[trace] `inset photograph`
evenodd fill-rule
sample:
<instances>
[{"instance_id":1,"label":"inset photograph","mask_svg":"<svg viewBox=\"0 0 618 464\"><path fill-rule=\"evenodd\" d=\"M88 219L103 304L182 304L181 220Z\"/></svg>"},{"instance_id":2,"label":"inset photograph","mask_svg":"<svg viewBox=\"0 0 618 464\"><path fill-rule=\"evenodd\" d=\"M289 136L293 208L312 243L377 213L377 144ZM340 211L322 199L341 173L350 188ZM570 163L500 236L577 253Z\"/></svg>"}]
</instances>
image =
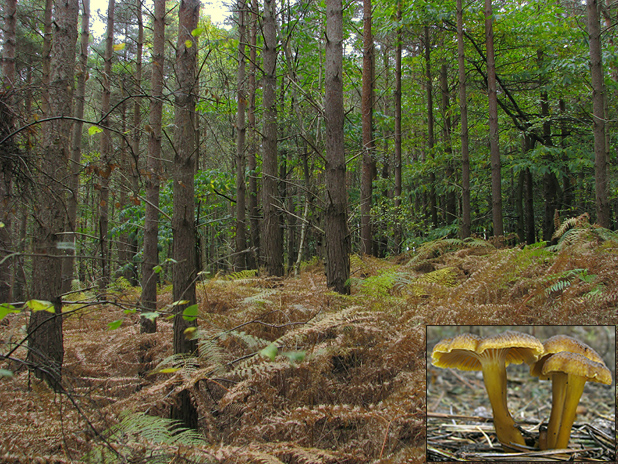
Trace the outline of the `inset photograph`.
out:
<instances>
[{"instance_id":1,"label":"inset photograph","mask_svg":"<svg viewBox=\"0 0 618 464\"><path fill-rule=\"evenodd\" d=\"M427 462L456 461L616 461L616 326L427 326Z\"/></svg>"}]
</instances>

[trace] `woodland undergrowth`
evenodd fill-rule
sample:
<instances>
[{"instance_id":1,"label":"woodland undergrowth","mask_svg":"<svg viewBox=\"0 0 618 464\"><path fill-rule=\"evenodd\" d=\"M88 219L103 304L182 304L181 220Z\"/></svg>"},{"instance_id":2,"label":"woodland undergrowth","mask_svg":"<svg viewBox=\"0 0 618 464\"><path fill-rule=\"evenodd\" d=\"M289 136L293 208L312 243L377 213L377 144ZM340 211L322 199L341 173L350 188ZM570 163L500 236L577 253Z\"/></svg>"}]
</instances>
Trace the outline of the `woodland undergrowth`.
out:
<instances>
[{"instance_id":1,"label":"woodland undergrowth","mask_svg":"<svg viewBox=\"0 0 618 464\"><path fill-rule=\"evenodd\" d=\"M322 264L305 265L299 276L280 279L258 276L254 271L218 276L198 284L199 315L199 356L188 359L171 355L172 323L160 316L156 334L139 334L139 314L125 314L117 305L91 306L67 316L64 329L65 360L63 372L66 394L55 394L17 365L0 365L15 375L0 379L0 458L5 462L136 462L271 463L413 463L425 461L425 413L426 325L615 324L618 305L618 234L588 225L568 230L556 244L505 247L498 241L444 239L427 243L413 253L389 259L353 256L351 260L351 296L337 295L326 288ZM166 418L177 393L188 389L199 413L199 431L188 430ZM26 314L11 314L0 322L0 350L7 351L23 338ZM114 299L128 306L139 301L139 289L121 287L114 290ZM170 289L161 288L160 307L172 304ZM121 327L110 331L108 323L124 318ZM26 358L23 346L12 356Z\"/></svg>"}]
</instances>

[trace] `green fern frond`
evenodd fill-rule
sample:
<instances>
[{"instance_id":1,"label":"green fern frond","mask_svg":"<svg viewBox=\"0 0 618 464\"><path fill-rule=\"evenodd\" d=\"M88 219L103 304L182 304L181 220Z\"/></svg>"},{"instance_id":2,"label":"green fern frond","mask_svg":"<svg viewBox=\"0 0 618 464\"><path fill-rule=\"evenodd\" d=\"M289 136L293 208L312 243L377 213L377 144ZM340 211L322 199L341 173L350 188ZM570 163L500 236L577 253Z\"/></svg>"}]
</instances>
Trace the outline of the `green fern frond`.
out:
<instances>
[{"instance_id":1,"label":"green fern frond","mask_svg":"<svg viewBox=\"0 0 618 464\"><path fill-rule=\"evenodd\" d=\"M558 274L548 276L544 279L547 283L557 279L558 280L545 290L546 295L550 295L554 293L561 293L579 280L584 283L592 283L596 280L597 276L589 273L588 269L582 268L575 269L570 269Z\"/></svg>"},{"instance_id":2,"label":"green fern frond","mask_svg":"<svg viewBox=\"0 0 618 464\"><path fill-rule=\"evenodd\" d=\"M118 454L101 445L96 447L81 460L86 462L109 463L127 462L127 457L130 462L143 462L154 463L172 462L179 446L188 447L195 447L208 444L203 436L196 431L182 426L179 421L140 413L123 413L121 422L108 429L104 434L106 441L114 447ZM202 458L197 454L190 462L208 464L213 461ZM146 461L142 460L145 449L150 450Z\"/></svg>"},{"instance_id":3,"label":"green fern frond","mask_svg":"<svg viewBox=\"0 0 618 464\"><path fill-rule=\"evenodd\" d=\"M546 295L549 295L555 293L562 293L564 290L572 285L572 280L559 280L545 290Z\"/></svg>"},{"instance_id":4,"label":"green fern frond","mask_svg":"<svg viewBox=\"0 0 618 464\"><path fill-rule=\"evenodd\" d=\"M375 276L369 277L361 282L360 287L360 292L368 296L385 296L389 294L398 280L401 274L396 267L395 269L389 269L381 272Z\"/></svg>"},{"instance_id":5,"label":"green fern frond","mask_svg":"<svg viewBox=\"0 0 618 464\"><path fill-rule=\"evenodd\" d=\"M204 439L197 431L182 426L180 422L175 420L138 413L140 414L127 414L120 423L110 429L110 436L109 441L117 442L128 439L132 435L137 435L152 443L157 443L173 445L198 445L206 443Z\"/></svg>"}]
</instances>

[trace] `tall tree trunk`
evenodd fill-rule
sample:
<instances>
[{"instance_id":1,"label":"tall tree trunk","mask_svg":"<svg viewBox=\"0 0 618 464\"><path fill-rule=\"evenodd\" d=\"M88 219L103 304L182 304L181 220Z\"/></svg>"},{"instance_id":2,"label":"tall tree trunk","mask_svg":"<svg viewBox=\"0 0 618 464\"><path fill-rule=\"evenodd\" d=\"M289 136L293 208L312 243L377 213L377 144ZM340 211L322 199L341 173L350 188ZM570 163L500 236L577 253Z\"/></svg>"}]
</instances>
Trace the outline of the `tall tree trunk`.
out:
<instances>
[{"instance_id":1,"label":"tall tree trunk","mask_svg":"<svg viewBox=\"0 0 618 464\"><path fill-rule=\"evenodd\" d=\"M493 13L491 0L485 0L485 27L487 59L487 78L489 109L489 131L491 174L491 181L492 187L491 192L492 212L493 232L494 236L500 236L504 235L503 224L501 177L501 167L498 124L497 83L496 78L494 44L493 23Z\"/></svg>"},{"instance_id":2,"label":"tall tree trunk","mask_svg":"<svg viewBox=\"0 0 618 464\"><path fill-rule=\"evenodd\" d=\"M110 119L107 114L110 110L112 67L114 24L115 0L109 0L107 20L106 45L104 59L103 87L101 109L103 132L101 133L100 146L99 185L100 190L99 201L99 237L101 268L101 276L99 283L100 289L104 289L110 284L110 249L108 237L109 221L109 185L113 168L112 159L112 147L111 132L108 128L110 123Z\"/></svg>"},{"instance_id":3,"label":"tall tree trunk","mask_svg":"<svg viewBox=\"0 0 618 464\"><path fill-rule=\"evenodd\" d=\"M262 251L266 272L271 275L282 276L284 272L283 259L283 230L281 226L281 215L277 208L279 200L278 187L277 124L276 93L276 73L277 51L275 8L276 4L275 0L265 0L264 7L263 30L264 37L263 56L263 68L264 72L263 85L263 101L264 113L262 179L262 198L264 217L263 216Z\"/></svg>"},{"instance_id":4,"label":"tall tree trunk","mask_svg":"<svg viewBox=\"0 0 618 464\"><path fill-rule=\"evenodd\" d=\"M7 303L13 300L12 284L15 259L8 257L13 249L13 238L15 226L12 195L13 185L13 161L15 153L18 149L14 139L10 139L3 145L3 149L0 155L0 221L2 225L0 232L0 303ZM5 24L4 29L4 44L2 60L2 76L0 92L0 139L13 132L14 122L15 93L17 86L15 64L16 42L16 0L7 0L4 9Z\"/></svg>"},{"instance_id":5,"label":"tall tree trunk","mask_svg":"<svg viewBox=\"0 0 618 464\"><path fill-rule=\"evenodd\" d=\"M401 207L402 183L402 136L401 132L402 112L402 30L402 0L398 0L397 7L397 20L399 25L397 30L395 64L395 91L394 96L395 118L395 126L394 141L395 145L394 176L394 204L397 216ZM395 244L395 253L400 253L402 248L402 227L401 222L397 221L394 240Z\"/></svg>"},{"instance_id":6,"label":"tall tree trunk","mask_svg":"<svg viewBox=\"0 0 618 464\"><path fill-rule=\"evenodd\" d=\"M531 244L536 242L536 228L534 212L534 186L532 172L527 168L523 171L524 181L524 219L526 238L526 243ZM533 147L533 143L530 135L524 135L524 145L523 152L527 155Z\"/></svg>"},{"instance_id":7,"label":"tall tree trunk","mask_svg":"<svg viewBox=\"0 0 618 464\"><path fill-rule=\"evenodd\" d=\"M50 68L52 44L52 20L53 0L45 0L44 21L44 31L42 55L42 78L41 101L42 113L45 118L49 117L49 100Z\"/></svg>"},{"instance_id":8,"label":"tall tree trunk","mask_svg":"<svg viewBox=\"0 0 618 464\"><path fill-rule=\"evenodd\" d=\"M469 149L469 136L468 129L466 79L463 25L463 13L462 0L457 0L457 14L458 60L459 88L459 100L461 117L461 141L462 163L462 213L461 234L462 238L468 238L471 234L471 216L470 193L470 172Z\"/></svg>"},{"instance_id":9,"label":"tall tree trunk","mask_svg":"<svg viewBox=\"0 0 618 464\"><path fill-rule=\"evenodd\" d=\"M172 221L174 266L173 271L173 301L186 301L186 304L179 304L175 307L173 348L175 354L194 353L197 349L197 341L186 337L185 330L196 325L196 321L187 321L181 314L188 306L196 304L196 287L197 271L194 186L195 164L197 153L195 127L195 87L197 76L197 46L192 32L197 28L199 13L199 0L181 0L179 11L179 30L176 55L176 74L179 87L176 92L175 109L175 128L174 144L175 148L173 178L173 216ZM188 391L184 390L179 396L179 405L172 408L172 418L182 421L187 427L197 428L197 411L192 402Z\"/></svg>"},{"instance_id":10,"label":"tall tree trunk","mask_svg":"<svg viewBox=\"0 0 618 464\"><path fill-rule=\"evenodd\" d=\"M249 65L248 88L248 100L249 104L247 117L249 133L248 160L249 180L248 185L247 208L249 216L250 230L249 242L252 250L247 256L247 266L252 269L257 269L259 265L258 260L260 244L258 201L258 189L256 169L257 169L257 161L256 157L258 149L257 142L256 120L255 116L257 57L257 29L258 7L257 0L253 0L251 8L251 19L249 35Z\"/></svg>"},{"instance_id":11,"label":"tall tree trunk","mask_svg":"<svg viewBox=\"0 0 618 464\"><path fill-rule=\"evenodd\" d=\"M376 169L374 156L375 144L373 137L373 113L374 97L373 93L374 79L374 55L375 51L372 30L372 0L363 0L363 65L362 88L362 133L363 151L360 200L361 224L361 254L372 254L372 236L371 213L373 189L373 181Z\"/></svg>"},{"instance_id":12,"label":"tall tree trunk","mask_svg":"<svg viewBox=\"0 0 618 464\"><path fill-rule=\"evenodd\" d=\"M536 242L536 227L534 211L534 186L532 173L529 169L525 169L525 207L526 241L528 244L532 244Z\"/></svg>"},{"instance_id":13,"label":"tall tree trunk","mask_svg":"<svg viewBox=\"0 0 618 464\"><path fill-rule=\"evenodd\" d=\"M560 113L563 118L560 125L561 135L560 133L561 147L563 150L562 160L565 170L562 179L562 190L563 194L562 199L562 204L567 211L571 211L574 206L574 202L573 187L571 181L571 172L568 166L568 154L566 150L567 146L568 126L565 118L566 112L566 105L565 100L561 98L559 101L559 109Z\"/></svg>"},{"instance_id":14,"label":"tall tree trunk","mask_svg":"<svg viewBox=\"0 0 618 464\"><path fill-rule=\"evenodd\" d=\"M36 376L45 380L56 390L60 389L62 361L64 356L62 326L62 263L58 247L65 224L65 183L70 150L70 121L58 119L46 123L44 127L43 147L35 193L35 202L32 209L35 218L33 239L34 249L32 264L33 269L31 293L32 298L49 301L53 304L54 312L42 311L32 312L28 327L28 360ZM53 51L51 56L49 94L49 116L71 116L77 32L78 0L66 0L57 4L55 11Z\"/></svg>"},{"instance_id":15,"label":"tall tree trunk","mask_svg":"<svg viewBox=\"0 0 618 464\"><path fill-rule=\"evenodd\" d=\"M89 36L90 0L82 0L82 10L80 44L77 68L77 85L75 97L74 115L77 120L73 124L71 155L69 169L70 174L68 182L69 190L67 212L67 231L73 234L65 238L73 242L73 246L69 251L68 255L63 261L62 268L63 294L70 291L74 273L74 266L76 249L77 211L79 200L79 176L81 169L81 153L83 124L80 120L84 115L86 82L88 78L88 56Z\"/></svg>"},{"instance_id":16,"label":"tall tree trunk","mask_svg":"<svg viewBox=\"0 0 618 464\"><path fill-rule=\"evenodd\" d=\"M342 0L327 0L325 75L326 162L325 236L327 257L326 263L327 285L339 293L350 294L350 266L349 255L351 242L347 224L347 197L344 143L343 68L343 23Z\"/></svg>"},{"instance_id":17,"label":"tall tree trunk","mask_svg":"<svg viewBox=\"0 0 618 464\"><path fill-rule=\"evenodd\" d=\"M543 175L543 189L544 205L543 228L543 239L547 241L551 241L555 228L554 219L555 211L561 209L560 200L561 196L560 185L556 176L553 172L548 172ZM553 146L551 134L551 124L549 121L550 113L548 95L546 91L542 91L540 96L541 114L544 119L543 128L543 144L547 147ZM553 155L548 154L544 157L546 163L553 164L557 162Z\"/></svg>"},{"instance_id":18,"label":"tall tree trunk","mask_svg":"<svg viewBox=\"0 0 618 464\"><path fill-rule=\"evenodd\" d=\"M245 152L246 148L245 144L246 132L245 118L246 106L245 75L246 61L245 57L246 49L246 0L238 0L238 33L239 37L238 50L237 91L236 148L236 202L235 269L240 270L246 269L246 207L245 196L246 192L245 175L246 161Z\"/></svg>"},{"instance_id":19,"label":"tall tree trunk","mask_svg":"<svg viewBox=\"0 0 618 464\"><path fill-rule=\"evenodd\" d=\"M606 143L605 114L605 91L603 70L599 6L597 0L587 0L587 15L589 42L591 81L592 86L594 151L595 155L595 190L597 222L601 227L610 228L610 210L608 178L607 174L608 166L608 157Z\"/></svg>"},{"instance_id":20,"label":"tall tree trunk","mask_svg":"<svg viewBox=\"0 0 618 464\"><path fill-rule=\"evenodd\" d=\"M446 169L445 173L447 185L446 202L445 213L446 211L446 223L451 225L457 218L457 201L455 193L452 186L456 184L455 179L455 171L451 139L452 125L450 103L450 92L448 84L448 68L446 64L442 64L440 72L441 101L442 105L443 123L442 138L443 136L444 150L447 158L446 163Z\"/></svg>"},{"instance_id":21,"label":"tall tree trunk","mask_svg":"<svg viewBox=\"0 0 618 464\"><path fill-rule=\"evenodd\" d=\"M431 68L431 44L429 27L425 25L424 30L425 64L426 68L427 113L427 153L430 158L435 157L433 152L435 143L433 101L433 78ZM435 228L438 224L437 205L437 201L435 189L435 185L436 179L435 172L431 169L429 183L429 205L431 222Z\"/></svg>"},{"instance_id":22,"label":"tall tree trunk","mask_svg":"<svg viewBox=\"0 0 618 464\"><path fill-rule=\"evenodd\" d=\"M141 302L143 306L151 311L155 311L157 306L157 275L154 270L158 263L158 228L159 206L159 191L161 171L161 141L163 97L162 93L163 87L165 12L166 0L155 0L154 7L154 16L151 88L152 95L150 103L148 151L145 180L146 194L143 259L142 264L142 291ZM156 321L141 317L139 330L143 333L152 333L156 331Z\"/></svg>"},{"instance_id":23,"label":"tall tree trunk","mask_svg":"<svg viewBox=\"0 0 618 464\"><path fill-rule=\"evenodd\" d=\"M133 130L131 148L131 157L129 163L129 176L131 184L132 195L133 199L140 189L139 182L139 163L141 135L142 134L141 123L141 98L135 98L133 109ZM142 0L136 0L135 4L138 26L137 46L135 72L135 93L141 94L142 76L142 63L144 36L144 32L142 14ZM137 266L134 259L138 251L137 230L134 229L129 231L126 245L128 262L125 263L126 267L124 277L134 286L138 284L138 273Z\"/></svg>"}]
</instances>

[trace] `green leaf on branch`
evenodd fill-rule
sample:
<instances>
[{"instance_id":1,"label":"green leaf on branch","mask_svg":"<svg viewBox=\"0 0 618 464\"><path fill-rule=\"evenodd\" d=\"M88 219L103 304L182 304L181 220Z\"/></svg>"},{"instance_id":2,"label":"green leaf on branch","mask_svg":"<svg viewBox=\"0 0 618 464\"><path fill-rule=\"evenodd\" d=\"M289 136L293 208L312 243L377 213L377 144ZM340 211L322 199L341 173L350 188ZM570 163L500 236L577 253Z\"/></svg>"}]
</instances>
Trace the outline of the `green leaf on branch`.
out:
<instances>
[{"instance_id":1,"label":"green leaf on branch","mask_svg":"<svg viewBox=\"0 0 618 464\"><path fill-rule=\"evenodd\" d=\"M278 353L278 348L276 344L272 343L266 347L259 352L260 354L261 355L267 358L271 361L274 361Z\"/></svg>"},{"instance_id":2,"label":"green leaf on branch","mask_svg":"<svg viewBox=\"0 0 618 464\"><path fill-rule=\"evenodd\" d=\"M202 35L205 31L205 28L201 27L199 27L191 31L191 35L194 37L198 37Z\"/></svg>"},{"instance_id":3,"label":"green leaf on branch","mask_svg":"<svg viewBox=\"0 0 618 464\"><path fill-rule=\"evenodd\" d=\"M157 274L159 274L163 269L161 265L157 265L153 267L153 272Z\"/></svg>"},{"instance_id":4,"label":"green leaf on branch","mask_svg":"<svg viewBox=\"0 0 618 464\"><path fill-rule=\"evenodd\" d=\"M188 304L189 302L189 300L177 300L171 304L172 308L174 306Z\"/></svg>"},{"instance_id":5,"label":"green leaf on branch","mask_svg":"<svg viewBox=\"0 0 618 464\"><path fill-rule=\"evenodd\" d=\"M159 317L160 314L157 312L146 312L141 314L142 317L151 321L155 321L156 318Z\"/></svg>"},{"instance_id":6,"label":"green leaf on branch","mask_svg":"<svg viewBox=\"0 0 618 464\"><path fill-rule=\"evenodd\" d=\"M3 303L5 304L0 304L0 320L1 320L9 314L12 313L18 313L21 311L17 309L12 305L7 303Z\"/></svg>"},{"instance_id":7,"label":"green leaf on branch","mask_svg":"<svg viewBox=\"0 0 618 464\"><path fill-rule=\"evenodd\" d=\"M4 377L11 378L13 377L13 372L9 370L5 369L0 369L0 378Z\"/></svg>"},{"instance_id":8,"label":"green leaf on branch","mask_svg":"<svg viewBox=\"0 0 618 464\"><path fill-rule=\"evenodd\" d=\"M123 319L121 319L108 323L108 329L111 330L115 330L119 328L122 325Z\"/></svg>"},{"instance_id":9,"label":"green leaf on branch","mask_svg":"<svg viewBox=\"0 0 618 464\"><path fill-rule=\"evenodd\" d=\"M43 300L38 300L34 299L26 301L26 306L33 311L39 311L43 310L52 313L56 312L53 303Z\"/></svg>"},{"instance_id":10,"label":"green leaf on branch","mask_svg":"<svg viewBox=\"0 0 618 464\"><path fill-rule=\"evenodd\" d=\"M114 51L123 51L126 46L126 44L124 43L114 44L113 47Z\"/></svg>"},{"instance_id":11,"label":"green leaf on branch","mask_svg":"<svg viewBox=\"0 0 618 464\"><path fill-rule=\"evenodd\" d=\"M183 310L183 318L187 321L193 321L197 318L198 312L198 306L199 305L196 304L189 306Z\"/></svg>"},{"instance_id":12,"label":"green leaf on branch","mask_svg":"<svg viewBox=\"0 0 618 464\"><path fill-rule=\"evenodd\" d=\"M88 134L91 136L103 132L103 131L100 127L93 125L88 128Z\"/></svg>"},{"instance_id":13,"label":"green leaf on branch","mask_svg":"<svg viewBox=\"0 0 618 464\"><path fill-rule=\"evenodd\" d=\"M186 40L185 43L186 48L191 48L193 45L192 41L190 40Z\"/></svg>"}]
</instances>

